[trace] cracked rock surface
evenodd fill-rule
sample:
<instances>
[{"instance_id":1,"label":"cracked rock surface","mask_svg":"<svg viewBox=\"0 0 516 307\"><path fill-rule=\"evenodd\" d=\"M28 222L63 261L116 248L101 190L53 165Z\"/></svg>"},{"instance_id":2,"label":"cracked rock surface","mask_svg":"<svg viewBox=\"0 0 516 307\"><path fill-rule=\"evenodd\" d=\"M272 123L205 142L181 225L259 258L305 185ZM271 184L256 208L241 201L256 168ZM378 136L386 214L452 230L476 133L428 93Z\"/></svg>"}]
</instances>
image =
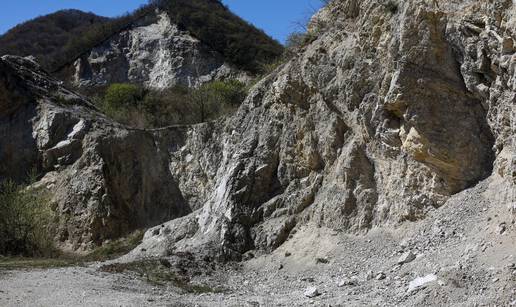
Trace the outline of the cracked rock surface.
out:
<instances>
[{"instance_id":1,"label":"cracked rock surface","mask_svg":"<svg viewBox=\"0 0 516 307\"><path fill-rule=\"evenodd\" d=\"M497 192L509 202L513 196L515 177L515 76L516 55L507 41L514 38L514 7L512 2L442 1L437 6L428 1L406 1L397 3L396 10L390 10L380 1L349 1L333 2L314 17L311 28L318 36L292 59L254 87L237 114L227 120L216 139L218 152L210 157L218 167L208 166L205 156L198 155L186 167L197 173L199 167L213 176L201 207L188 218L167 223L173 234L189 220L197 230L184 237L149 238L144 243L146 254L132 256L161 255L171 248L202 249L205 244L216 246L224 257L237 259L250 250L272 251L285 242L296 228L308 223L353 233L360 233L379 226L418 220L445 203L449 197L490 176L502 176L508 185ZM195 152L194 144L186 145L184 152Z\"/></svg>"},{"instance_id":2,"label":"cracked rock surface","mask_svg":"<svg viewBox=\"0 0 516 307\"><path fill-rule=\"evenodd\" d=\"M106 305L115 304L111 296L137 306L166 304L243 306L324 304L357 306L370 305L404 306L447 305L467 306L496 304L515 305L516 131L516 4L509 0L425 1L335 0L313 17L309 29L314 38L292 58L254 86L238 112L224 120L192 126L139 131L115 123L99 114L87 99L69 91L27 59L4 56L0 62L0 179L19 179L34 165L46 175L38 183L51 191L60 220L60 243L73 249L86 249L139 227L150 227L141 245L117 261L126 262L158 257L174 264L175 255L188 255L194 269L220 261L241 260L205 274L183 267L192 280L215 287L224 284L228 291L189 295L168 288L142 289L151 301L142 301L141 296L124 296L123 288L100 293ZM31 278L43 278L36 273L15 272L5 277L6 284L18 285ZM79 269L86 282L99 273ZM19 296L15 286L4 286L1 290ZM314 287L319 295L307 297L303 292ZM124 275L104 276L109 284ZM38 295L28 295L28 301L38 303ZM54 269L49 276L62 274Z\"/></svg>"}]
</instances>

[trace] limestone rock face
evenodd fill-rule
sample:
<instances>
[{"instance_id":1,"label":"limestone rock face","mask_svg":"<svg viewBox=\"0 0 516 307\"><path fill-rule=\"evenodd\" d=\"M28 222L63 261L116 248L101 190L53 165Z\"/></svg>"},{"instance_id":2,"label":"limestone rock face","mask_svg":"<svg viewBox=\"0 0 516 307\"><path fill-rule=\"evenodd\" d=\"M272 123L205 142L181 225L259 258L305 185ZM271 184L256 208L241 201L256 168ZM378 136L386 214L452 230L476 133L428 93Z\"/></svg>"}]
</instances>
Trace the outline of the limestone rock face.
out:
<instances>
[{"instance_id":1,"label":"limestone rock face","mask_svg":"<svg viewBox=\"0 0 516 307\"><path fill-rule=\"evenodd\" d=\"M68 91L38 70L34 63L18 58L6 58L0 62L0 133L0 176L16 178L29 163L38 165L46 174L40 183L52 189L62 221L62 241L75 243L96 242L138 226L159 225L146 233L144 242L127 257L166 255L172 250L207 251L223 259L238 259L249 250L271 251L283 244L298 227L308 223L354 233L364 232L376 226L393 225L422 218L446 203L448 198L490 176L498 182L485 192L514 208L516 201L516 51L514 47L516 17L514 1L427 1L335 0L314 17L309 29L314 40L300 50L298 54L255 85L236 114L224 120L188 127L173 127L149 131L130 129L111 122L95 111L84 98ZM17 135L16 141L7 135Z\"/></svg>"},{"instance_id":2,"label":"limestone rock face","mask_svg":"<svg viewBox=\"0 0 516 307\"><path fill-rule=\"evenodd\" d=\"M0 86L1 90L0 111L0 180L8 179L23 180L33 169L45 175L38 184L49 189L53 196L52 204L59 216L59 242L72 249L85 249L109 239L116 238L138 228L148 227L190 213L191 209L183 198L176 181L168 169L170 151L154 132L128 129L106 119L84 98L61 87L60 83L39 69L36 63L24 58L5 56L0 61ZM177 130L168 134L179 138L184 132Z\"/></svg>"},{"instance_id":3,"label":"limestone rock face","mask_svg":"<svg viewBox=\"0 0 516 307\"><path fill-rule=\"evenodd\" d=\"M142 84L148 87L161 89L175 85L193 86L217 79L234 78L239 78L245 81L247 77L246 73L240 71L225 62L223 57L186 32L178 29L177 25L173 24L167 14L163 12L157 12L156 15L145 16L138 24L127 30L120 32L82 56L72 65L61 72L63 78L71 79L71 83L77 86L95 86L127 82Z\"/></svg>"},{"instance_id":4,"label":"limestone rock face","mask_svg":"<svg viewBox=\"0 0 516 307\"><path fill-rule=\"evenodd\" d=\"M236 115L229 119L216 139L222 154L217 156L218 169L210 168L211 180L204 205L189 218L166 223L172 234L187 224L191 230L186 236L147 236L143 246L147 251L144 255L163 254L166 249L215 246L224 258L239 258L241 254L251 249L272 250L282 244L298 224L311 223L343 231L360 232L376 226L424 218L428 211L442 206L450 196L472 186L490 175L505 182L493 191L504 203L516 202L515 98L516 60L514 45L515 8L513 1L423 1L335 0L315 16L309 28L316 39L300 51L298 55L255 86ZM201 164L209 164L205 158L197 156L202 162L187 162L186 167L198 170ZM196 152L193 148L184 148L185 152Z\"/></svg>"}]
</instances>

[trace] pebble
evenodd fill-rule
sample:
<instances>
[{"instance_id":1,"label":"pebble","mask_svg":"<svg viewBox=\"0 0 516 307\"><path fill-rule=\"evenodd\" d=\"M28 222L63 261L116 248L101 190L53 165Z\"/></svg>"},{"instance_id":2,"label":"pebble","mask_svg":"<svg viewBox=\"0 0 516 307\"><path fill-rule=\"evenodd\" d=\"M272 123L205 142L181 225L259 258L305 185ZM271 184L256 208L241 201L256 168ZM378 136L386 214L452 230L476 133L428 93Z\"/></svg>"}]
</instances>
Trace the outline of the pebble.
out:
<instances>
[{"instance_id":1,"label":"pebble","mask_svg":"<svg viewBox=\"0 0 516 307\"><path fill-rule=\"evenodd\" d=\"M317 288L315 287L309 287L305 290L304 294L306 297L313 298L320 295L320 294Z\"/></svg>"},{"instance_id":2,"label":"pebble","mask_svg":"<svg viewBox=\"0 0 516 307\"><path fill-rule=\"evenodd\" d=\"M357 280L356 276L354 276L350 279L347 279L339 280L337 284L338 287L351 286L356 286L357 284Z\"/></svg>"},{"instance_id":3,"label":"pebble","mask_svg":"<svg viewBox=\"0 0 516 307\"><path fill-rule=\"evenodd\" d=\"M378 280L382 280L386 278L386 277L385 273L381 272L380 272L376 275L375 279Z\"/></svg>"},{"instance_id":4,"label":"pebble","mask_svg":"<svg viewBox=\"0 0 516 307\"><path fill-rule=\"evenodd\" d=\"M498 234L502 234L505 233L505 232L507 228L506 229L506 224L505 222L500 224L499 225L497 228L497 232Z\"/></svg>"},{"instance_id":5,"label":"pebble","mask_svg":"<svg viewBox=\"0 0 516 307\"><path fill-rule=\"evenodd\" d=\"M374 275L373 271L369 270L371 271L368 271L366 275L366 279L369 280L373 279L374 276L373 273Z\"/></svg>"},{"instance_id":6,"label":"pebble","mask_svg":"<svg viewBox=\"0 0 516 307\"><path fill-rule=\"evenodd\" d=\"M416 259L416 255L410 251L401 255L397 263L400 264L404 264L409 263Z\"/></svg>"},{"instance_id":7,"label":"pebble","mask_svg":"<svg viewBox=\"0 0 516 307\"><path fill-rule=\"evenodd\" d=\"M316 258L316 263L320 263L325 264L329 263L329 260L326 258Z\"/></svg>"}]
</instances>

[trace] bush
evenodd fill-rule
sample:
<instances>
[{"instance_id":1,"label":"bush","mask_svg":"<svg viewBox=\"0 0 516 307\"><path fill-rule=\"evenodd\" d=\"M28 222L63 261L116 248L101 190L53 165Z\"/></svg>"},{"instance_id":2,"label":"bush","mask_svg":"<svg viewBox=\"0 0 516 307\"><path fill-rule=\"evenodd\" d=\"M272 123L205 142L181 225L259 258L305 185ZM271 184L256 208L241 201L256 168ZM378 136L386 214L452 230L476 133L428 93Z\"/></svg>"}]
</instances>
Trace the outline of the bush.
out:
<instances>
[{"instance_id":1,"label":"bush","mask_svg":"<svg viewBox=\"0 0 516 307\"><path fill-rule=\"evenodd\" d=\"M145 92L143 88L139 86L131 84L112 84L105 90L105 94L100 103L100 108L105 114L119 122L126 123L131 122L137 127L144 127L146 122L144 111L141 108L141 102L144 98Z\"/></svg>"},{"instance_id":2,"label":"bush","mask_svg":"<svg viewBox=\"0 0 516 307\"><path fill-rule=\"evenodd\" d=\"M128 125L139 128L155 128L178 124L194 124L209 121L234 111L246 97L246 87L244 83L234 80L208 82L198 88L188 88L184 86L176 86L162 90L148 90L133 84L116 84L109 86L105 92L104 97L100 98L97 104L104 113L115 120Z\"/></svg>"},{"instance_id":3,"label":"bush","mask_svg":"<svg viewBox=\"0 0 516 307\"><path fill-rule=\"evenodd\" d=\"M289 34L286 40L285 48L286 46L287 50L296 50L300 48L305 44L306 40L306 33L298 32L294 32L290 34Z\"/></svg>"},{"instance_id":4,"label":"bush","mask_svg":"<svg viewBox=\"0 0 516 307\"><path fill-rule=\"evenodd\" d=\"M53 212L49 206L49 198L47 194L40 190L28 189L10 181L6 181L0 184L0 254L12 256L43 257L51 257L58 253L53 243L53 239L54 229L52 229L53 221L54 217Z\"/></svg>"},{"instance_id":5,"label":"bush","mask_svg":"<svg viewBox=\"0 0 516 307\"><path fill-rule=\"evenodd\" d=\"M139 104L137 103L142 100L144 95L144 92L142 88L136 85L130 84L113 84L108 87L104 100L106 107L116 109L126 107L135 107Z\"/></svg>"},{"instance_id":6,"label":"bush","mask_svg":"<svg viewBox=\"0 0 516 307\"><path fill-rule=\"evenodd\" d=\"M221 115L230 113L238 107L245 98L246 94L245 85L237 81L216 81L211 83L203 84L200 88L192 90L193 105L197 111L199 122L203 122L217 118Z\"/></svg>"}]
</instances>

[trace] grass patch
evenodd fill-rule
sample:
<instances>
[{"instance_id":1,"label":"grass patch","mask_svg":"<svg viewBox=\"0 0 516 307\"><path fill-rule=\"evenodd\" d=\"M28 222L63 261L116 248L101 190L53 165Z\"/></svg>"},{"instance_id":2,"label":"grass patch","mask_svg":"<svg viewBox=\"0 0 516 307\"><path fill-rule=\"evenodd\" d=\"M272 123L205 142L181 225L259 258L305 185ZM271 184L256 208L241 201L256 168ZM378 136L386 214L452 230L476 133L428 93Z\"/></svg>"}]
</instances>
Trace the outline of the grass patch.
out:
<instances>
[{"instance_id":1,"label":"grass patch","mask_svg":"<svg viewBox=\"0 0 516 307\"><path fill-rule=\"evenodd\" d=\"M88 254L83 256L79 255L62 253L56 253L53 258L47 257L37 257L7 256L9 257L0 256L0 271L26 269L46 269L75 266L83 266L90 262L111 260L121 256L129 252L141 243L145 230L138 230L126 237L107 243Z\"/></svg>"},{"instance_id":2,"label":"grass patch","mask_svg":"<svg viewBox=\"0 0 516 307\"><path fill-rule=\"evenodd\" d=\"M145 232L144 230L137 230L128 236L108 243L106 243L81 259L83 261L102 261L114 259L126 254L129 252L141 243Z\"/></svg>"},{"instance_id":3,"label":"grass patch","mask_svg":"<svg viewBox=\"0 0 516 307\"><path fill-rule=\"evenodd\" d=\"M190 282L189 278L181 276L172 270L168 265L164 265L162 261L156 260L145 260L143 261L139 261L128 263L119 263L106 265L101 267L100 270L104 272L115 273L133 273L153 285L162 286L171 285L181 289L187 293L199 294L206 293L220 293L225 291L218 288L213 288L207 285L196 284Z\"/></svg>"},{"instance_id":4,"label":"grass patch","mask_svg":"<svg viewBox=\"0 0 516 307\"><path fill-rule=\"evenodd\" d=\"M32 269L46 269L66 267L75 266L81 266L85 264L78 259L70 258L69 259L65 258L35 258L13 257L0 257L0 271L5 270Z\"/></svg>"}]
</instances>

